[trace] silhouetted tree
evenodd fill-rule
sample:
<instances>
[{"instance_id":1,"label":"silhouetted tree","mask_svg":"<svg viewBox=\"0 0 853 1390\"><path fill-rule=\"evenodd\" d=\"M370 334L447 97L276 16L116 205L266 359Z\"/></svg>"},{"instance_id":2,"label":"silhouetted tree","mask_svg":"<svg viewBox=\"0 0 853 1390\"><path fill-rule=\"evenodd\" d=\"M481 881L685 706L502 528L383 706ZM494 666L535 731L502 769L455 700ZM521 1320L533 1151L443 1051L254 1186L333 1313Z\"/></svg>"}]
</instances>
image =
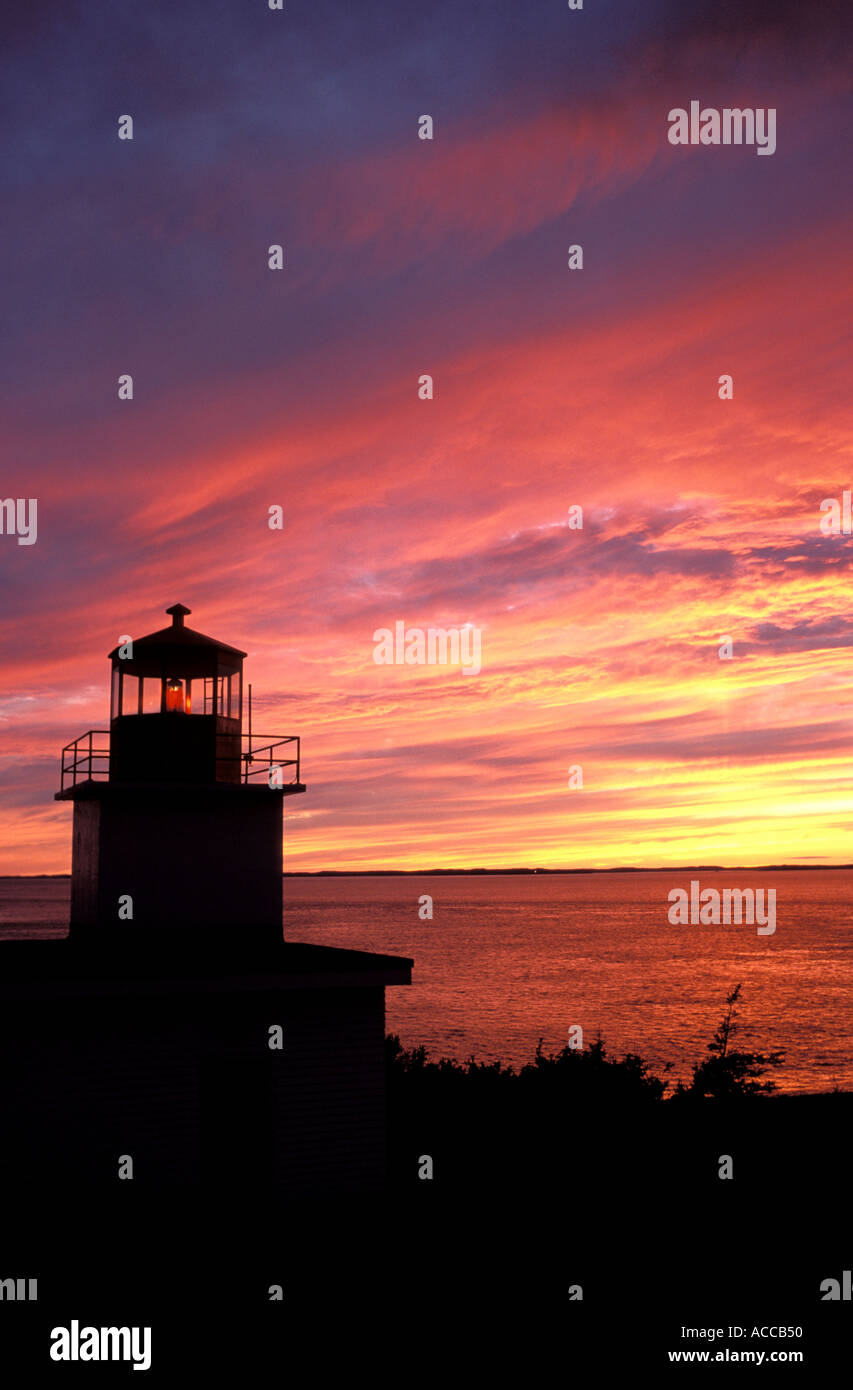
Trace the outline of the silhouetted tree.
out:
<instances>
[{"instance_id":1,"label":"silhouetted tree","mask_svg":"<svg viewBox=\"0 0 853 1390\"><path fill-rule=\"evenodd\" d=\"M759 1080L768 1067L780 1065L784 1059L784 1050L768 1053L743 1051L732 1048L730 1044L739 1027L737 1006L742 988L740 982L726 997L726 1011L706 1049L711 1055L694 1066L692 1081L687 1088L680 1084L676 1091L677 1096L687 1094L697 1098L734 1098L772 1092L776 1087L773 1080Z\"/></svg>"}]
</instances>

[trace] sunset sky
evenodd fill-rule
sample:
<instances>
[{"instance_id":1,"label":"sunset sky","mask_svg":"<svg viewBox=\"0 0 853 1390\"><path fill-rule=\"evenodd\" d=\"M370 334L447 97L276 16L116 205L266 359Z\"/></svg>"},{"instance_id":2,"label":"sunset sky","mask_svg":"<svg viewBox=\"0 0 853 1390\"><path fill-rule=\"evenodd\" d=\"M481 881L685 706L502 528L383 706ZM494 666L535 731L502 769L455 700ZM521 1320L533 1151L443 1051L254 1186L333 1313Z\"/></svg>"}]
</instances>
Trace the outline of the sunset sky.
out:
<instances>
[{"instance_id":1,"label":"sunset sky","mask_svg":"<svg viewBox=\"0 0 853 1390\"><path fill-rule=\"evenodd\" d=\"M109 649L165 625L168 604L188 604L190 625L248 651L259 730L301 736L307 794L285 804L285 868L849 863L853 806L853 537L822 535L820 502L850 488L853 22L847 2L586 0L582 12L561 3L294 3L73 3L16 5L0 57L3 118L2 497L38 498L38 543L1 536L0 873L66 872L70 867L71 807L54 801L62 744L109 719ZM777 150L669 145L667 112L697 99L706 107L777 108ZM474 625L482 631L482 669L375 665L373 632L401 620L411 627ZM117 399L120 374L133 374L134 401ZM284 270L268 269L267 247L284 245ZM418 399L420 374L434 376L435 400ZM116 138L122 114L134 116L134 141ZM418 116L433 116L434 140L418 140ZM584 269L568 270L569 245L583 245ZM733 376L734 399L718 399L720 374ZM583 767L583 789L568 789L569 766ZM583 531L567 528L573 504L583 506ZM283 530L267 526L272 505L284 507ZM733 640L733 660L718 659L721 637Z\"/></svg>"}]
</instances>

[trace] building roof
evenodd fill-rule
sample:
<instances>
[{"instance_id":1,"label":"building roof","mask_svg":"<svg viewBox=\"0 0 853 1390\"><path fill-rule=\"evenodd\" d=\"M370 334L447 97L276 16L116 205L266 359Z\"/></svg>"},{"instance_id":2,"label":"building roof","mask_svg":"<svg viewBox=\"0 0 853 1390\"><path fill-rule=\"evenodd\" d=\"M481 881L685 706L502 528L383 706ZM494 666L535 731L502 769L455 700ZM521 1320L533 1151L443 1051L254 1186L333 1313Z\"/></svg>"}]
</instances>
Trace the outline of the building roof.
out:
<instances>
[{"instance_id":1,"label":"building roof","mask_svg":"<svg viewBox=\"0 0 853 1390\"><path fill-rule=\"evenodd\" d=\"M246 657L247 653L184 625L184 615L190 614L192 610L180 604L176 604L165 611L172 616L172 625L137 639L133 639L134 653L138 648L149 655L155 648L187 647L202 647L242 658ZM108 655L110 659L115 659L123 643L119 643Z\"/></svg>"},{"instance_id":2,"label":"building roof","mask_svg":"<svg viewBox=\"0 0 853 1390\"><path fill-rule=\"evenodd\" d=\"M192 990L202 994L278 989L342 989L410 985L413 959L308 943L284 942L278 929L215 930L193 929L115 929L91 928L60 939L4 939L0 944L0 1000L112 993L172 993Z\"/></svg>"}]
</instances>

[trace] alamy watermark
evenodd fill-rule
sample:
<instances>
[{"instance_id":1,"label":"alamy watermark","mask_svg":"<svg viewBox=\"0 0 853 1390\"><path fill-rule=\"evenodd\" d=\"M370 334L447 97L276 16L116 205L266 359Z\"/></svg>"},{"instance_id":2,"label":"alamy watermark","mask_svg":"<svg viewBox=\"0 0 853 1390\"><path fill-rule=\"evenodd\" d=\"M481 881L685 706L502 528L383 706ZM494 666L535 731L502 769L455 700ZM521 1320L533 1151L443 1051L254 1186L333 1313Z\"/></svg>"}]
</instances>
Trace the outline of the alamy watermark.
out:
<instances>
[{"instance_id":1,"label":"alamy watermark","mask_svg":"<svg viewBox=\"0 0 853 1390\"><path fill-rule=\"evenodd\" d=\"M0 1279L0 1301L38 1301L37 1278L24 1278L20 1277Z\"/></svg>"},{"instance_id":2,"label":"alamy watermark","mask_svg":"<svg viewBox=\"0 0 853 1390\"><path fill-rule=\"evenodd\" d=\"M823 1280L820 1285L820 1291L823 1296L821 1301L853 1301L853 1282L850 1270L843 1270L841 1282L834 1278L828 1278Z\"/></svg>"},{"instance_id":3,"label":"alamy watermark","mask_svg":"<svg viewBox=\"0 0 853 1390\"><path fill-rule=\"evenodd\" d=\"M37 499L7 498L0 500L0 535L16 535L19 545L32 545L36 543L38 534L37 523L37 514L38 504Z\"/></svg>"},{"instance_id":4,"label":"alamy watermark","mask_svg":"<svg viewBox=\"0 0 853 1390\"><path fill-rule=\"evenodd\" d=\"M757 935L770 935L776 932L776 889L718 889L710 887L700 890L699 880L691 880L689 896L687 890L679 888L671 889L667 899L672 905L667 913L670 925L721 925L739 924L757 925Z\"/></svg>"},{"instance_id":5,"label":"alamy watermark","mask_svg":"<svg viewBox=\"0 0 853 1390\"><path fill-rule=\"evenodd\" d=\"M827 498L821 501L820 509L823 514L820 523L820 532L826 536L842 534L846 536L853 534L853 506L851 490L845 488L842 492L841 502L834 498Z\"/></svg>"},{"instance_id":6,"label":"alamy watermark","mask_svg":"<svg viewBox=\"0 0 853 1390\"><path fill-rule=\"evenodd\" d=\"M776 108L741 109L737 108L700 108L699 100L691 100L689 114L685 108L672 108L668 114L669 127L668 138L670 144L737 145L755 145L757 155L772 155L776 149Z\"/></svg>"},{"instance_id":7,"label":"alamy watermark","mask_svg":"<svg viewBox=\"0 0 853 1390\"><path fill-rule=\"evenodd\" d=\"M133 1371L150 1369L151 1363L151 1327L112 1327L80 1326L79 1320L73 1319L69 1328L60 1326L54 1327L51 1332L50 1358L55 1361L133 1361Z\"/></svg>"},{"instance_id":8,"label":"alamy watermark","mask_svg":"<svg viewBox=\"0 0 853 1390\"><path fill-rule=\"evenodd\" d=\"M373 659L376 664L417 665L460 665L465 674L480 674L481 667L482 631L469 623L459 628L406 628L404 621L397 620L393 632L387 628L377 629L373 635L374 648Z\"/></svg>"}]
</instances>

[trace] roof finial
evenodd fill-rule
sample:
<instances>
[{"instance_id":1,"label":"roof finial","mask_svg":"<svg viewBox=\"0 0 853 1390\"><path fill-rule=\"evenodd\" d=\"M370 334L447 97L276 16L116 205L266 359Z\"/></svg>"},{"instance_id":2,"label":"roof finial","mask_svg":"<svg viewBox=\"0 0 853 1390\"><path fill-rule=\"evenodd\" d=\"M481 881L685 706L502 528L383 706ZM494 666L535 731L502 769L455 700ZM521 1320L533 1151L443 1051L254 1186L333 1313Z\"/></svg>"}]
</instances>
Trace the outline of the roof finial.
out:
<instances>
[{"instance_id":1,"label":"roof finial","mask_svg":"<svg viewBox=\"0 0 853 1390\"><path fill-rule=\"evenodd\" d=\"M190 609L181 604L176 604L166 610L167 614L172 615L173 627L184 627L184 615L188 615L192 612Z\"/></svg>"}]
</instances>

